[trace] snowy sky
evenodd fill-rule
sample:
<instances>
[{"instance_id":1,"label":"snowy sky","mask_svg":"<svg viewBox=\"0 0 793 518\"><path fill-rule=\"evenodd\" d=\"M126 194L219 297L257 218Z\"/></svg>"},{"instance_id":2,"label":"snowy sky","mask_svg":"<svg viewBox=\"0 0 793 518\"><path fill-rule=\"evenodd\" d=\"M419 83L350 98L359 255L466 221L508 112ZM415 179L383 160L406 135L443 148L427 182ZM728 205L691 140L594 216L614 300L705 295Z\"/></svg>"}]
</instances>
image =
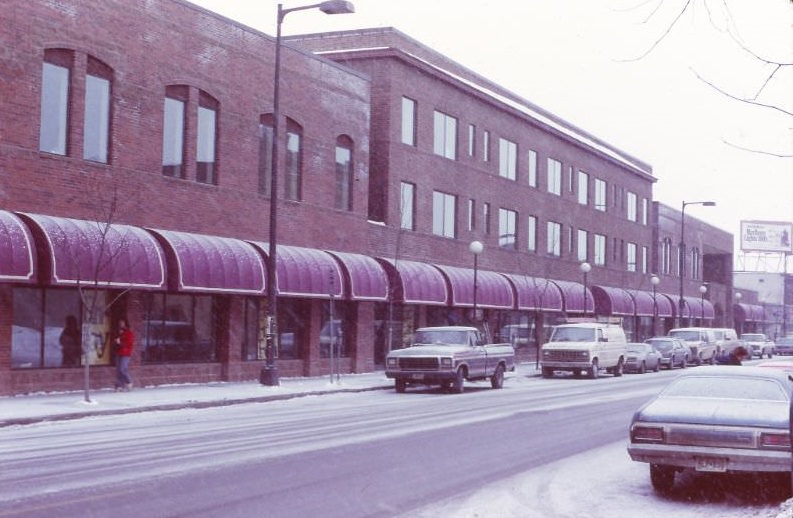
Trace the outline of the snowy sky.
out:
<instances>
[{"instance_id":1,"label":"snowy sky","mask_svg":"<svg viewBox=\"0 0 793 518\"><path fill-rule=\"evenodd\" d=\"M676 208L684 201L714 200L717 207L689 206L686 213L734 234L739 247L740 220L793 222L793 117L776 109L752 106L731 99L706 84L699 76L735 96L754 97L773 69L743 52L736 40L768 60L793 64L793 4L788 0L691 0L691 7L658 46L646 55L680 11L686 0L465 0L354 0L355 14L328 16L316 10L293 12L283 21L283 35L374 27L391 26L651 165L657 178L654 199ZM192 0L199 5L274 36L277 1ZM780 70L757 101L793 112L793 66ZM286 8L313 3L287 0L282 2ZM788 157L738 150L738 146Z\"/></svg>"}]
</instances>

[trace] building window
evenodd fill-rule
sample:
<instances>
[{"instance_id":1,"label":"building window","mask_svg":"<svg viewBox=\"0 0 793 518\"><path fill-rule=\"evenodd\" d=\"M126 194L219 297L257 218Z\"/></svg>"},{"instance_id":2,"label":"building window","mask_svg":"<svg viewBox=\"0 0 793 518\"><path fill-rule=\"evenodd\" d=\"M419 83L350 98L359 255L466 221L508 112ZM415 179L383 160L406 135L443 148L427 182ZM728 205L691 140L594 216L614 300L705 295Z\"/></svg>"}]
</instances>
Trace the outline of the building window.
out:
<instances>
[{"instance_id":1,"label":"building window","mask_svg":"<svg viewBox=\"0 0 793 518\"><path fill-rule=\"evenodd\" d=\"M593 261L595 265L602 266L606 265L606 256L607 252L606 247L607 240L605 235L595 234L594 239Z\"/></svg>"},{"instance_id":2,"label":"building window","mask_svg":"<svg viewBox=\"0 0 793 518\"><path fill-rule=\"evenodd\" d=\"M457 122L456 118L438 111L434 111L434 154L453 160L456 159Z\"/></svg>"},{"instance_id":3,"label":"building window","mask_svg":"<svg viewBox=\"0 0 793 518\"><path fill-rule=\"evenodd\" d=\"M352 195L353 177L352 172L353 168L352 159L352 140L347 135L341 135L337 139L335 158L335 208L348 211L352 210Z\"/></svg>"},{"instance_id":4,"label":"building window","mask_svg":"<svg viewBox=\"0 0 793 518\"><path fill-rule=\"evenodd\" d=\"M476 148L475 141L476 143L476 126L472 124L468 124L468 155L471 157L475 156Z\"/></svg>"},{"instance_id":5,"label":"building window","mask_svg":"<svg viewBox=\"0 0 793 518\"><path fill-rule=\"evenodd\" d=\"M213 297L208 295L195 295L156 293L145 294L143 313L144 319L139 341L142 361L146 363L200 362L217 362L217 309Z\"/></svg>"},{"instance_id":6,"label":"building window","mask_svg":"<svg viewBox=\"0 0 793 518\"><path fill-rule=\"evenodd\" d=\"M637 213L638 205L637 195L631 191L627 191L626 196L627 208L627 218L629 221L636 222L637 220Z\"/></svg>"},{"instance_id":7,"label":"building window","mask_svg":"<svg viewBox=\"0 0 793 518\"><path fill-rule=\"evenodd\" d=\"M642 246L641 271L641 273L648 273L648 262L649 260L648 247L644 246Z\"/></svg>"},{"instance_id":8,"label":"building window","mask_svg":"<svg viewBox=\"0 0 793 518\"><path fill-rule=\"evenodd\" d=\"M569 192L573 193L575 189L575 173L574 175L575 170L573 166L569 166L568 171L568 188Z\"/></svg>"},{"instance_id":9,"label":"building window","mask_svg":"<svg viewBox=\"0 0 793 518\"><path fill-rule=\"evenodd\" d=\"M580 229L577 232L577 261L588 261L588 231Z\"/></svg>"},{"instance_id":10,"label":"building window","mask_svg":"<svg viewBox=\"0 0 793 518\"><path fill-rule=\"evenodd\" d=\"M285 185L284 197L288 200L298 201L302 199L302 128L296 123L290 119L287 120L285 173L284 175Z\"/></svg>"},{"instance_id":11,"label":"building window","mask_svg":"<svg viewBox=\"0 0 793 518\"><path fill-rule=\"evenodd\" d=\"M661 269L663 274L670 275L672 272L672 245L671 238L664 238L661 244Z\"/></svg>"},{"instance_id":12,"label":"building window","mask_svg":"<svg viewBox=\"0 0 793 518\"><path fill-rule=\"evenodd\" d=\"M499 176L512 180L516 180L517 150L517 144L501 137L499 140Z\"/></svg>"},{"instance_id":13,"label":"building window","mask_svg":"<svg viewBox=\"0 0 793 518\"><path fill-rule=\"evenodd\" d=\"M273 138L273 119L271 114L265 114L260 117L259 130L259 163L258 167L259 189L259 193L268 196L270 195L272 164Z\"/></svg>"},{"instance_id":14,"label":"building window","mask_svg":"<svg viewBox=\"0 0 793 518\"><path fill-rule=\"evenodd\" d=\"M196 182L217 185L216 156L217 128L217 111L218 103L205 94L201 92L199 102L197 122L196 161L197 159Z\"/></svg>"},{"instance_id":15,"label":"building window","mask_svg":"<svg viewBox=\"0 0 793 518\"><path fill-rule=\"evenodd\" d=\"M101 163L108 163L110 125L110 105L112 70L97 60L89 58L88 63L88 73L86 77L83 138L83 158L89 160Z\"/></svg>"},{"instance_id":16,"label":"building window","mask_svg":"<svg viewBox=\"0 0 793 518\"><path fill-rule=\"evenodd\" d=\"M642 224L647 227L649 218L648 211L648 207L649 207L647 198L643 198L642 201Z\"/></svg>"},{"instance_id":17,"label":"building window","mask_svg":"<svg viewBox=\"0 0 793 518\"><path fill-rule=\"evenodd\" d=\"M594 208L599 211L606 212L607 210L607 189L606 182L600 179L595 178L594 182L595 204Z\"/></svg>"},{"instance_id":18,"label":"building window","mask_svg":"<svg viewBox=\"0 0 793 518\"><path fill-rule=\"evenodd\" d=\"M698 247L692 248L691 261L691 279L701 279L700 264L701 266L701 253Z\"/></svg>"},{"instance_id":19,"label":"building window","mask_svg":"<svg viewBox=\"0 0 793 518\"><path fill-rule=\"evenodd\" d=\"M501 208L499 210L499 236L498 241L500 247L514 249L516 248L516 228L517 214L515 211Z\"/></svg>"},{"instance_id":20,"label":"building window","mask_svg":"<svg viewBox=\"0 0 793 518\"><path fill-rule=\"evenodd\" d=\"M42 72L41 105L40 134L40 142L39 149L45 152L62 155L66 155L66 149L68 130L68 114L70 71L68 67L44 61Z\"/></svg>"},{"instance_id":21,"label":"building window","mask_svg":"<svg viewBox=\"0 0 793 518\"><path fill-rule=\"evenodd\" d=\"M416 129L417 107L416 101L407 97L402 97L402 116L401 135L402 143L413 146L416 146Z\"/></svg>"},{"instance_id":22,"label":"building window","mask_svg":"<svg viewBox=\"0 0 793 518\"><path fill-rule=\"evenodd\" d=\"M440 236L451 238L456 238L456 233L455 225L456 217L456 196L436 191L433 194L433 234Z\"/></svg>"},{"instance_id":23,"label":"building window","mask_svg":"<svg viewBox=\"0 0 793 518\"><path fill-rule=\"evenodd\" d=\"M490 203L483 203L483 217L484 231L488 236L491 232L490 209Z\"/></svg>"},{"instance_id":24,"label":"building window","mask_svg":"<svg viewBox=\"0 0 793 518\"><path fill-rule=\"evenodd\" d=\"M561 235L562 227L560 223L549 221L547 224L547 251L548 255L559 257L561 254Z\"/></svg>"},{"instance_id":25,"label":"building window","mask_svg":"<svg viewBox=\"0 0 793 518\"><path fill-rule=\"evenodd\" d=\"M401 182L400 189L400 228L408 230L415 230L415 184L407 182Z\"/></svg>"},{"instance_id":26,"label":"building window","mask_svg":"<svg viewBox=\"0 0 793 518\"><path fill-rule=\"evenodd\" d=\"M528 216L527 237L527 248L529 251L536 252L537 248L537 218L534 216Z\"/></svg>"},{"instance_id":27,"label":"building window","mask_svg":"<svg viewBox=\"0 0 793 518\"><path fill-rule=\"evenodd\" d=\"M486 130L483 133L483 162L490 162L490 132Z\"/></svg>"},{"instance_id":28,"label":"building window","mask_svg":"<svg viewBox=\"0 0 793 518\"><path fill-rule=\"evenodd\" d=\"M528 183L530 187L537 187L537 153L533 150L528 150Z\"/></svg>"},{"instance_id":29,"label":"building window","mask_svg":"<svg viewBox=\"0 0 793 518\"><path fill-rule=\"evenodd\" d=\"M627 271L632 272L637 272L637 244L628 242L627 245Z\"/></svg>"},{"instance_id":30,"label":"building window","mask_svg":"<svg viewBox=\"0 0 793 518\"><path fill-rule=\"evenodd\" d=\"M547 161L548 168L547 173L547 188L548 192L557 195L561 196L561 187L562 163L552 158L548 158Z\"/></svg>"},{"instance_id":31,"label":"building window","mask_svg":"<svg viewBox=\"0 0 793 518\"><path fill-rule=\"evenodd\" d=\"M476 229L475 206L475 199L468 199L468 231L472 231Z\"/></svg>"},{"instance_id":32,"label":"building window","mask_svg":"<svg viewBox=\"0 0 793 518\"><path fill-rule=\"evenodd\" d=\"M589 175L582 171L578 171L578 203L582 205L588 205L589 201Z\"/></svg>"},{"instance_id":33,"label":"building window","mask_svg":"<svg viewBox=\"0 0 793 518\"><path fill-rule=\"evenodd\" d=\"M184 170L183 166L184 160L185 108L189 90L184 86L167 86L164 104L163 143L162 168L163 175L178 178L184 178Z\"/></svg>"}]
</instances>

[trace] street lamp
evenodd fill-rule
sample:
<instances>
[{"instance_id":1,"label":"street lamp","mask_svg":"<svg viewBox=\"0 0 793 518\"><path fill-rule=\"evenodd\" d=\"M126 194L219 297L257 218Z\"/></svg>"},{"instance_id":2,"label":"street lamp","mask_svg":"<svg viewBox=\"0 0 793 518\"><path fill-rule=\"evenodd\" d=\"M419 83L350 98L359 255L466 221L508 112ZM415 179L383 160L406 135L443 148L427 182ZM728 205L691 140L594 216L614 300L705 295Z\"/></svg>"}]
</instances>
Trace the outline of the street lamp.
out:
<instances>
[{"instance_id":1,"label":"street lamp","mask_svg":"<svg viewBox=\"0 0 793 518\"><path fill-rule=\"evenodd\" d=\"M478 256L484 251L484 244L476 239L469 244L469 251L474 255L474 267L473 290L473 318L475 323L477 320L477 296L478 286L477 282L478 266Z\"/></svg>"},{"instance_id":2,"label":"street lamp","mask_svg":"<svg viewBox=\"0 0 793 518\"><path fill-rule=\"evenodd\" d=\"M703 325L704 319L704 303L705 295L708 290L707 286L703 284L699 287L699 291L701 295L701 314L700 325Z\"/></svg>"},{"instance_id":3,"label":"street lamp","mask_svg":"<svg viewBox=\"0 0 793 518\"><path fill-rule=\"evenodd\" d=\"M658 309L656 295L657 297L657 287L660 283L660 279L657 275L653 274L650 279L650 282L652 286L653 308L652 327L652 334L654 337L657 333L657 323Z\"/></svg>"},{"instance_id":4,"label":"street lamp","mask_svg":"<svg viewBox=\"0 0 793 518\"><path fill-rule=\"evenodd\" d=\"M682 328L682 316L685 303L684 300L684 284L686 259L685 244L685 210L688 205L701 205L711 207L717 204L713 201L705 201L687 202L683 201L681 212L681 230L679 248L678 252L679 258L679 289L678 312L678 326Z\"/></svg>"},{"instance_id":5,"label":"street lamp","mask_svg":"<svg viewBox=\"0 0 793 518\"><path fill-rule=\"evenodd\" d=\"M588 308L587 291L587 274L591 271L591 267L590 263L586 262L582 262L580 265L580 269L583 274L583 293L584 313L584 317L586 317Z\"/></svg>"},{"instance_id":6,"label":"street lamp","mask_svg":"<svg viewBox=\"0 0 793 518\"><path fill-rule=\"evenodd\" d=\"M276 278L277 250L277 186L279 159L280 94L281 42L281 28L284 19L290 12L317 8L326 14L342 14L354 12L354 7L351 2L343 0L329 0L320 3L284 9L282 4L278 3L274 72L272 145L270 193L269 244L268 254L269 260L267 282L268 312L266 324L265 364L260 373L260 383L264 385L279 385L278 372L274 362L277 349L277 301Z\"/></svg>"}]
</instances>

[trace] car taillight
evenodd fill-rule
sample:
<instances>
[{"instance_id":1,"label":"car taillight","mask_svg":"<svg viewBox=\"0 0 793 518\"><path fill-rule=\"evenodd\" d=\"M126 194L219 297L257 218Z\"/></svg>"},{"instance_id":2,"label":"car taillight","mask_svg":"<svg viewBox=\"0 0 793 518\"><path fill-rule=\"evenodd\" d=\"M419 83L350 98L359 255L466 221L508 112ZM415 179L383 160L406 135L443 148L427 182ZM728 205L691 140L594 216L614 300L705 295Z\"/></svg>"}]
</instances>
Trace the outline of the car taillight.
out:
<instances>
[{"instance_id":1,"label":"car taillight","mask_svg":"<svg viewBox=\"0 0 793 518\"><path fill-rule=\"evenodd\" d=\"M631 433L631 438L632 442L655 443L660 443L664 442L664 432L663 428L655 426L645 426L639 425L633 427Z\"/></svg>"},{"instance_id":2,"label":"car taillight","mask_svg":"<svg viewBox=\"0 0 793 518\"><path fill-rule=\"evenodd\" d=\"M788 433L761 433L760 438L760 447L779 450L790 450L791 445L790 436Z\"/></svg>"}]
</instances>

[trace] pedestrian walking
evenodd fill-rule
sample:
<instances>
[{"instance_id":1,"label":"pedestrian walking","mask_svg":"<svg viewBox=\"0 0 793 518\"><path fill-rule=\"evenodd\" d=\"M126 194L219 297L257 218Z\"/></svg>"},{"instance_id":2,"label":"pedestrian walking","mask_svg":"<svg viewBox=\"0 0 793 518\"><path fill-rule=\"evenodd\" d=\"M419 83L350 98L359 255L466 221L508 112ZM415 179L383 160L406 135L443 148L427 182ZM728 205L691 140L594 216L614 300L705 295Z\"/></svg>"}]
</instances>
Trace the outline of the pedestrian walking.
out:
<instances>
[{"instance_id":1,"label":"pedestrian walking","mask_svg":"<svg viewBox=\"0 0 793 518\"><path fill-rule=\"evenodd\" d=\"M134 335L128 325L127 320L122 318L118 321L119 333L115 341L116 363L116 378L115 387L116 391L122 390L127 391L132 388L132 379L129 370L129 366L134 344Z\"/></svg>"}]
</instances>

